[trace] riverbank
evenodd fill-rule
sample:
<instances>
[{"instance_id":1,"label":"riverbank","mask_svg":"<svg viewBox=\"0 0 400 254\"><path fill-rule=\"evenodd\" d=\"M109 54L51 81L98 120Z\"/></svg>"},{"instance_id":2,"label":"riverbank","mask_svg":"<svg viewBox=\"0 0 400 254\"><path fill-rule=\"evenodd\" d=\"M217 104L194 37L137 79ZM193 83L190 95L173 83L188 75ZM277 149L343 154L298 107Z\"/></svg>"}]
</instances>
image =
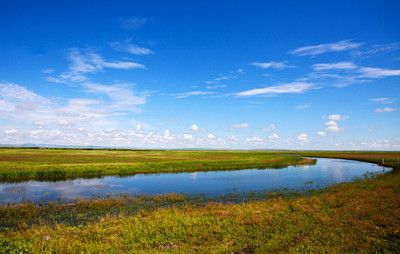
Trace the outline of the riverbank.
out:
<instances>
[{"instance_id":1,"label":"riverbank","mask_svg":"<svg viewBox=\"0 0 400 254\"><path fill-rule=\"evenodd\" d=\"M147 253L162 252L190 253L198 251L202 253L252 253L323 252L338 253L359 252L380 253L384 252L395 253L400 249L400 169L397 159L398 153L367 153L319 152L322 157L339 157L380 163L385 156L385 165L394 168L392 172L373 178L334 186L327 189L301 194L270 193L262 197L237 204L203 199L191 200L184 196L175 194L152 197L140 197L136 199L126 197L80 201L74 204L64 205L58 204L38 205L30 204L1 207L0 216L2 220L0 250L20 250L35 253L49 252L62 253L84 252L88 253L123 252ZM306 152L300 152L301 156L316 156Z\"/></svg>"}]
</instances>

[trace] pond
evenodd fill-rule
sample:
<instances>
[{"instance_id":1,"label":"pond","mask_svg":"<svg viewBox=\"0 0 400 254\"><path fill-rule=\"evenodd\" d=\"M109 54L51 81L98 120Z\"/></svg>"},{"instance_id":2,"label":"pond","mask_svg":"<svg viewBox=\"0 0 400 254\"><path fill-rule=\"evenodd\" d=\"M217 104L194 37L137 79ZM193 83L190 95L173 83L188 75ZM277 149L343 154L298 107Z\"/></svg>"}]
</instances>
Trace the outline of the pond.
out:
<instances>
[{"instance_id":1,"label":"pond","mask_svg":"<svg viewBox=\"0 0 400 254\"><path fill-rule=\"evenodd\" d=\"M209 197L237 193L273 191L284 190L299 191L326 187L337 183L346 182L365 177L371 174L377 174L386 172L391 170L371 163L337 159L318 158L316 165L304 166L291 166L281 169L248 169L229 171L216 171L181 173L139 174L131 176L120 177L116 176L108 176L100 178L67 180L55 182L31 181L19 183L0 183L0 204L13 203L19 203L27 201L36 202L46 202L50 201L71 202L77 199L118 195L124 194L137 195L148 195L172 193L182 193L191 195L200 194Z\"/></svg>"}]
</instances>

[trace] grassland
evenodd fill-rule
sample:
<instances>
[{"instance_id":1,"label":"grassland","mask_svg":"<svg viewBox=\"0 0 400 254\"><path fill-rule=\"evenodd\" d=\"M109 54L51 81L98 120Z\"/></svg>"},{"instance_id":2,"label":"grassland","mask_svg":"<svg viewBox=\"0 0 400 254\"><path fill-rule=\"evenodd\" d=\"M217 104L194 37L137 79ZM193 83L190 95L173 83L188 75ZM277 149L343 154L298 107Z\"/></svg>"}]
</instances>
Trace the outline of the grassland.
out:
<instances>
[{"instance_id":1,"label":"grassland","mask_svg":"<svg viewBox=\"0 0 400 254\"><path fill-rule=\"evenodd\" d=\"M398 162L399 153L347 152L293 152L291 154L352 159L381 163L383 157L385 165L394 168L392 172L377 177L339 185L323 190L300 194L269 193L241 203L230 203L228 197L222 202L197 198L191 198L176 194L151 197L130 197L110 198L80 201L73 204L58 204L52 203L45 205L25 204L0 207L0 252L33 253L191 253L353 253L399 253L400 247L400 166ZM269 156L286 156L281 152L264 152Z\"/></svg>"},{"instance_id":2,"label":"grassland","mask_svg":"<svg viewBox=\"0 0 400 254\"><path fill-rule=\"evenodd\" d=\"M273 153L260 151L160 151L153 150L147 151L112 150L85 150L63 149L0 149L0 181L20 181L32 179L45 180L51 180L68 179L82 177L95 177L109 175L130 175L142 173L182 172L216 170L228 170L250 168L280 168L291 165L313 164L313 160L302 158L298 156L285 156Z\"/></svg>"}]
</instances>

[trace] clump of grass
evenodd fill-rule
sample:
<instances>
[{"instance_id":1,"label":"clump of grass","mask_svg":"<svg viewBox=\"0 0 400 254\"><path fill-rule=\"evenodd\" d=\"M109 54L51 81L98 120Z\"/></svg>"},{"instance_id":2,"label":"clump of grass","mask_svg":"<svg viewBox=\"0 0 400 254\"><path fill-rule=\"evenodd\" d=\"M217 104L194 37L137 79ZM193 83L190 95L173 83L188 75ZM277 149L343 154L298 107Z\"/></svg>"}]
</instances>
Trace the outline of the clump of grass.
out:
<instances>
[{"instance_id":1,"label":"clump of grass","mask_svg":"<svg viewBox=\"0 0 400 254\"><path fill-rule=\"evenodd\" d=\"M25 240L17 241L13 241L11 242L7 240L2 238L0 233L0 253L21 254L27 254L31 252L31 244L30 242Z\"/></svg>"},{"instance_id":2,"label":"clump of grass","mask_svg":"<svg viewBox=\"0 0 400 254\"><path fill-rule=\"evenodd\" d=\"M54 169L56 170L51 170L43 171L45 170L36 171L35 174L36 174L35 179L41 180L52 179L66 179L66 175L67 175L65 171L64 170Z\"/></svg>"}]
</instances>

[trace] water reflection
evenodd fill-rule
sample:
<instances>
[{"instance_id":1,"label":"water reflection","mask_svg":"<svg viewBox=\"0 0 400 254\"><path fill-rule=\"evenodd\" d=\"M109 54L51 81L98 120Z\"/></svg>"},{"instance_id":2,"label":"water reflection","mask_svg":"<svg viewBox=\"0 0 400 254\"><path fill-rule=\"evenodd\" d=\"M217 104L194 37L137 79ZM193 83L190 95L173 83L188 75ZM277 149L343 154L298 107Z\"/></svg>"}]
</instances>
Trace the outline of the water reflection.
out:
<instances>
[{"instance_id":1,"label":"water reflection","mask_svg":"<svg viewBox=\"0 0 400 254\"><path fill-rule=\"evenodd\" d=\"M27 200L35 202L60 201L67 202L82 198L123 194L138 195L144 194L148 195L170 193L204 194L207 198L225 194L262 191L272 191L285 189L294 190L314 189L328 186L337 183L350 181L356 178L361 178L367 173L377 173L390 170L370 163L336 159L318 159L316 165L309 166L289 167L282 169L268 169L264 170L254 169L249 169L233 171L219 171L171 174L142 174L125 177L118 177L114 176L91 179L80 179L55 182L48 182L30 181L22 183L6 183L0 184L0 204L23 202Z\"/></svg>"}]
</instances>

